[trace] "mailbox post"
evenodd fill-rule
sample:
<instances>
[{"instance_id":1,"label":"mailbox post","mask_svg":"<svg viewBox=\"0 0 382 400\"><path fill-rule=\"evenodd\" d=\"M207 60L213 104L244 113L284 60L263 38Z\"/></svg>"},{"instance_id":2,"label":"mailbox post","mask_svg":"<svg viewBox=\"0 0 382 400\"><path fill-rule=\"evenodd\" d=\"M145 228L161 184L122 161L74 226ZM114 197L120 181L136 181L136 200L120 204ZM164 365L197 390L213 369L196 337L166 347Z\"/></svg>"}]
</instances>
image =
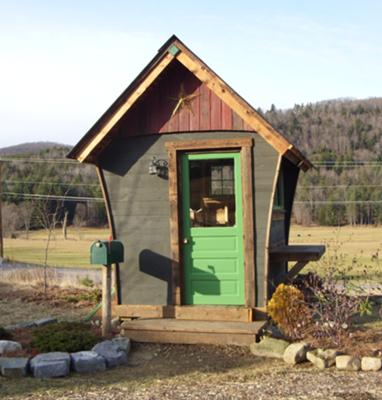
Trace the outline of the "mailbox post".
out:
<instances>
[{"instance_id":1,"label":"mailbox post","mask_svg":"<svg viewBox=\"0 0 382 400\"><path fill-rule=\"evenodd\" d=\"M123 262L124 256L124 250L121 242L114 240L108 241L97 241L92 244L90 248L90 258L91 264L99 264L103 265L102 272L102 335L106 336L111 333L111 317L112 313L111 300L111 272L112 264Z\"/></svg>"}]
</instances>

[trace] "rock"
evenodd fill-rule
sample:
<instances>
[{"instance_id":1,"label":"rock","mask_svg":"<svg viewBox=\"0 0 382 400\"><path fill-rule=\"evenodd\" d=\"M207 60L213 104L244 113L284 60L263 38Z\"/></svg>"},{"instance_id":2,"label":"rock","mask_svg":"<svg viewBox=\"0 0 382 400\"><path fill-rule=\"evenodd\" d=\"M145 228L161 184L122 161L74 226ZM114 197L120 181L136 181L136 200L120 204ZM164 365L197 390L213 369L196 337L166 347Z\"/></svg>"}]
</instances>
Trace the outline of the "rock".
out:
<instances>
[{"instance_id":1,"label":"rock","mask_svg":"<svg viewBox=\"0 0 382 400\"><path fill-rule=\"evenodd\" d=\"M258 343L254 343L250 345L250 351L256 356L264 357L279 358L283 358L284 353L289 344L290 343L284 340L269 337L265 337Z\"/></svg>"},{"instance_id":2,"label":"rock","mask_svg":"<svg viewBox=\"0 0 382 400\"><path fill-rule=\"evenodd\" d=\"M119 365L127 364L127 354L121 350L120 345L110 340L106 340L95 345L91 350L95 352L105 358L106 362L106 366L110 368L115 367Z\"/></svg>"},{"instance_id":3,"label":"rock","mask_svg":"<svg viewBox=\"0 0 382 400\"><path fill-rule=\"evenodd\" d=\"M121 324L121 322L119 318L115 318L113 319L112 319L111 323L111 327L114 329L118 328Z\"/></svg>"},{"instance_id":4,"label":"rock","mask_svg":"<svg viewBox=\"0 0 382 400\"><path fill-rule=\"evenodd\" d=\"M33 321L27 321L29 322L24 322L17 324L6 326L4 329L8 331L13 331L19 329L23 329L28 328L35 327L35 322Z\"/></svg>"},{"instance_id":5,"label":"rock","mask_svg":"<svg viewBox=\"0 0 382 400\"><path fill-rule=\"evenodd\" d=\"M44 326L50 324L57 323L57 319L52 317L47 317L42 319L36 320L35 319L34 323L37 327Z\"/></svg>"},{"instance_id":6,"label":"rock","mask_svg":"<svg viewBox=\"0 0 382 400\"><path fill-rule=\"evenodd\" d=\"M333 349L329 349L325 350L321 349L315 349L317 350L307 352L306 357L310 362L318 368L321 369L325 369L335 365L335 362L336 356L340 354L337 350Z\"/></svg>"},{"instance_id":7,"label":"rock","mask_svg":"<svg viewBox=\"0 0 382 400\"><path fill-rule=\"evenodd\" d=\"M19 377L26 376L27 372L28 364L28 357L0 357L0 370L2 375L6 377Z\"/></svg>"},{"instance_id":8,"label":"rock","mask_svg":"<svg viewBox=\"0 0 382 400\"><path fill-rule=\"evenodd\" d=\"M362 357L361 362L361 369L364 371L377 371L381 369L382 367L382 359L375 357Z\"/></svg>"},{"instance_id":9,"label":"rock","mask_svg":"<svg viewBox=\"0 0 382 400\"><path fill-rule=\"evenodd\" d=\"M337 369L342 370L352 371L356 371L360 370L361 366L361 362L359 358L347 355L340 355L336 357L336 365Z\"/></svg>"},{"instance_id":10,"label":"rock","mask_svg":"<svg viewBox=\"0 0 382 400\"><path fill-rule=\"evenodd\" d=\"M288 346L285 350L283 356L284 361L288 364L294 365L298 363L300 363L306 360L306 354L308 350L309 346L305 343L301 342L299 343L293 343Z\"/></svg>"},{"instance_id":11,"label":"rock","mask_svg":"<svg viewBox=\"0 0 382 400\"><path fill-rule=\"evenodd\" d=\"M127 354L129 354L131 347L131 342L129 338L127 337L121 337L119 336L112 339L112 342L117 345L119 350L122 351L123 351Z\"/></svg>"},{"instance_id":12,"label":"rock","mask_svg":"<svg viewBox=\"0 0 382 400\"><path fill-rule=\"evenodd\" d=\"M34 377L41 378L63 377L69 375L70 359L70 354L63 352L52 352L40 354L34 357L30 362L31 369Z\"/></svg>"},{"instance_id":13,"label":"rock","mask_svg":"<svg viewBox=\"0 0 382 400\"><path fill-rule=\"evenodd\" d=\"M82 373L91 373L99 371L106 371L106 363L105 358L93 351L79 351L81 352L71 353L71 364L72 368L75 372Z\"/></svg>"},{"instance_id":14,"label":"rock","mask_svg":"<svg viewBox=\"0 0 382 400\"><path fill-rule=\"evenodd\" d=\"M8 353L17 351L22 350L22 347L20 343L14 341L6 340L0 340L0 355L2 355Z\"/></svg>"}]
</instances>

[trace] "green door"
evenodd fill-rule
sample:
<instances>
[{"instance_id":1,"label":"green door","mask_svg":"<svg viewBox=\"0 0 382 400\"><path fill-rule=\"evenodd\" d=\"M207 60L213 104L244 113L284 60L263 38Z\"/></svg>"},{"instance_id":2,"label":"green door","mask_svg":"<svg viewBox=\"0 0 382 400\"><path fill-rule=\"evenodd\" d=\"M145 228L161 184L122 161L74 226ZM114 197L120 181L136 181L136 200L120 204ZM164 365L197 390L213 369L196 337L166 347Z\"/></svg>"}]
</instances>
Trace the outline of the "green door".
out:
<instances>
[{"instance_id":1,"label":"green door","mask_svg":"<svg viewBox=\"0 0 382 400\"><path fill-rule=\"evenodd\" d=\"M243 305L245 300L244 285L243 229L242 216L242 199L240 153L189 153L182 156L182 236L184 275L184 289L183 300L184 304L207 305Z\"/></svg>"}]
</instances>

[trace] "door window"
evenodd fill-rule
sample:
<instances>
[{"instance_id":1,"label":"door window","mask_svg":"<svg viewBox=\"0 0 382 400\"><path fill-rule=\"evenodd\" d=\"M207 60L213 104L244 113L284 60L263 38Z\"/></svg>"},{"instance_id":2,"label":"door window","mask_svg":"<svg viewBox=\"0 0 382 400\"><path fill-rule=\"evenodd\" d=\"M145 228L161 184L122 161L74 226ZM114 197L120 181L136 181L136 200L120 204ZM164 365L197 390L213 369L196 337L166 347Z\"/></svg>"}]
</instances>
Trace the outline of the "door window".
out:
<instances>
[{"instance_id":1,"label":"door window","mask_svg":"<svg viewBox=\"0 0 382 400\"><path fill-rule=\"evenodd\" d=\"M230 158L228 159L198 160L189 160L190 197L190 218L192 227L208 227L231 226L235 226L235 209L236 211L235 196L234 167L234 160Z\"/></svg>"}]
</instances>

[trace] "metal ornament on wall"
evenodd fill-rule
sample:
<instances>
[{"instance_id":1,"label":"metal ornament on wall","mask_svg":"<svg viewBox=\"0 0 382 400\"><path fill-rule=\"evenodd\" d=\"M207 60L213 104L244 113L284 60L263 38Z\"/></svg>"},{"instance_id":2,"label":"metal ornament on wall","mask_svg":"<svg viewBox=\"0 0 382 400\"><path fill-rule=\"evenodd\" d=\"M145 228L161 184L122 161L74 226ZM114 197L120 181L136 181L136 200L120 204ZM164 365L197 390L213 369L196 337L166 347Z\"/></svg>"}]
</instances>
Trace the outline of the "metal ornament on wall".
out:
<instances>
[{"instance_id":1,"label":"metal ornament on wall","mask_svg":"<svg viewBox=\"0 0 382 400\"><path fill-rule=\"evenodd\" d=\"M152 175L156 175L164 179L168 179L168 164L167 160L163 159L159 159L158 160L156 156L153 156L149 164L149 174Z\"/></svg>"}]
</instances>

